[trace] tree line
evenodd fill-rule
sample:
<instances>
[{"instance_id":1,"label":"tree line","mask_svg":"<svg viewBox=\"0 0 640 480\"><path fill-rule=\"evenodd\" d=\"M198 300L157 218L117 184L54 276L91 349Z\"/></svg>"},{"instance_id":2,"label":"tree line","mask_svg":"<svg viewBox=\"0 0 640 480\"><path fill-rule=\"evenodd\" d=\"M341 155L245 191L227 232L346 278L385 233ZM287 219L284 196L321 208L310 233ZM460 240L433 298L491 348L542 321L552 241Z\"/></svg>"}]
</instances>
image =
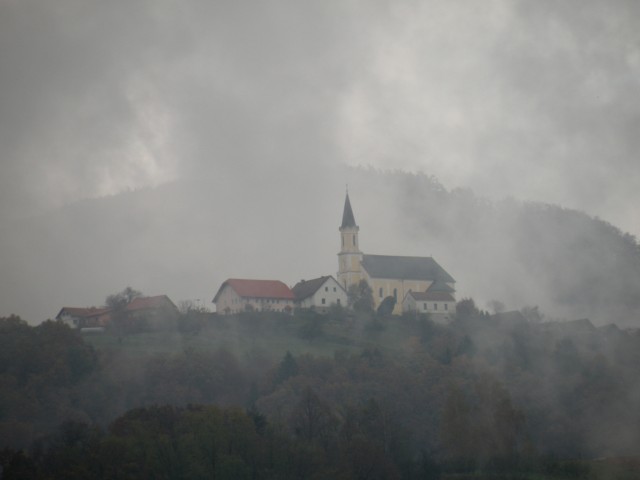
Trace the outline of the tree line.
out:
<instances>
[{"instance_id":1,"label":"tree line","mask_svg":"<svg viewBox=\"0 0 640 480\"><path fill-rule=\"evenodd\" d=\"M51 320L33 328L17 317L0 318L0 448L5 447L0 460L6 478L30 478L15 471L42 478L438 478L453 473L504 472L553 472L568 478L588 475L588 467L578 459L633 456L640 441L640 412L636 411L640 382L640 336L637 331L623 331L614 326L596 329L589 321L543 322L533 308L522 314L487 315L468 298L459 303L457 320L447 325L438 325L425 316L392 317L363 312L334 312L324 317L307 312L293 317L253 313L225 319L226 328L239 328L245 336L261 336L266 329L278 330L284 345L314 322L324 325L313 337L315 344L329 340L331 322L342 324L360 348L338 349L326 356L283 352L278 359L259 352L241 355L224 349L206 350L187 349L170 354L130 352L93 348L74 330ZM390 337L402 348L386 348ZM212 327L199 326L200 334ZM277 327L285 322L292 328Z\"/></svg>"}]
</instances>

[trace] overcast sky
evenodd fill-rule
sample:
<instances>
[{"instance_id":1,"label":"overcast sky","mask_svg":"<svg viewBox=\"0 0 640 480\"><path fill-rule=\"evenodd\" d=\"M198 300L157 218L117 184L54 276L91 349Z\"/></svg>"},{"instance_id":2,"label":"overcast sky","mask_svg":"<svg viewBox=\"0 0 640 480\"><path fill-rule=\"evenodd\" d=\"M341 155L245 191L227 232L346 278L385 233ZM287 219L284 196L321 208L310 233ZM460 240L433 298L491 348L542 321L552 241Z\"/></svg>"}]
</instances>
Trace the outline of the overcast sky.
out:
<instances>
[{"instance_id":1,"label":"overcast sky","mask_svg":"<svg viewBox=\"0 0 640 480\"><path fill-rule=\"evenodd\" d=\"M420 171L437 176L447 188L470 187L482 195L547 201L584 210L640 235L638 206L640 193L640 3L633 1L396 1L260 2L168 0L90 2L85 0L1 0L0 5L0 193L1 215L15 217L88 197L159 184L212 166L229 174L260 161L276 168L323 162Z\"/></svg>"}]
</instances>

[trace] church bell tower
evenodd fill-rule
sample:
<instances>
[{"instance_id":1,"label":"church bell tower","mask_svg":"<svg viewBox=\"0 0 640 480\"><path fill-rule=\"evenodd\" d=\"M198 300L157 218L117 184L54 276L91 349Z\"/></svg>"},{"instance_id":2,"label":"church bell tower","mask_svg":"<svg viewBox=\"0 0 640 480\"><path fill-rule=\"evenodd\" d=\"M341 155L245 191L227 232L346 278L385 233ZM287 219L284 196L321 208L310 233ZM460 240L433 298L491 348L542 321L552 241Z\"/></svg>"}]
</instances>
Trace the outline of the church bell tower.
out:
<instances>
[{"instance_id":1,"label":"church bell tower","mask_svg":"<svg viewBox=\"0 0 640 480\"><path fill-rule=\"evenodd\" d=\"M358 233L359 228L356 224L349 197L347 191L343 212L342 223L339 229L341 240L341 249L338 255L339 264L338 277L339 282L346 290L351 285L359 283L362 278L361 264L362 258L362 253L359 249Z\"/></svg>"}]
</instances>

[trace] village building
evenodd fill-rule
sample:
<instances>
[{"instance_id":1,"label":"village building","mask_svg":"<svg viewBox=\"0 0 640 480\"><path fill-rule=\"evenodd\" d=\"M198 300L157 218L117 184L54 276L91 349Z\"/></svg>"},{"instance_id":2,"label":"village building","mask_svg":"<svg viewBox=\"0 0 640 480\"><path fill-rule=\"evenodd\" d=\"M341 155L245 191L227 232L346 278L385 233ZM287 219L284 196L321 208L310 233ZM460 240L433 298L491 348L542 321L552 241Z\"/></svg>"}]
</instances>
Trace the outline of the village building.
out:
<instances>
[{"instance_id":1,"label":"village building","mask_svg":"<svg viewBox=\"0 0 640 480\"><path fill-rule=\"evenodd\" d=\"M338 255L339 267L337 277L339 283L348 291L351 285L357 285L361 280L365 280L372 289L375 309L388 296L394 297L397 301L392 313L399 314L403 311L407 294L411 292L425 293L433 286L438 285L437 289L441 290L445 287L451 291L446 292L453 299L453 310L455 310L455 280L431 257L393 256L364 254L359 247L359 227L356 223L349 197L347 192L343 212L342 223L339 229L341 240L341 249ZM447 310L452 315L450 300L446 300ZM414 305L410 298L406 306Z\"/></svg>"},{"instance_id":2,"label":"village building","mask_svg":"<svg viewBox=\"0 0 640 480\"><path fill-rule=\"evenodd\" d=\"M292 313L294 306L295 295L289 287L281 281L273 280L231 279L227 279L220 287L213 300L218 314L232 314L250 311L272 311L288 313Z\"/></svg>"},{"instance_id":3,"label":"village building","mask_svg":"<svg viewBox=\"0 0 640 480\"><path fill-rule=\"evenodd\" d=\"M405 312L412 312L429 314L432 319L437 322L445 322L452 319L452 315L456 310L456 302L453 289L444 282L436 282L423 292L415 291L409 291L404 298L401 309Z\"/></svg>"},{"instance_id":4,"label":"village building","mask_svg":"<svg viewBox=\"0 0 640 480\"><path fill-rule=\"evenodd\" d=\"M126 314L132 318L143 318L151 319L157 317L166 317L177 316L179 315L179 311L175 304L171 301L167 295L156 295L158 296L142 297L135 297L125 308Z\"/></svg>"},{"instance_id":5,"label":"village building","mask_svg":"<svg viewBox=\"0 0 640 480\"><path fill-rule=\"evenodd\" d=\"M347 306L347 292L337 281L333 276L324 276L309 280L302 280L295 285L292 289L295 296L295 304L297 308L308 309L313 309L319 312L326 312L330 306Z\"/></svg>"},{"instance_id":6,"label":"village building","mask_svg":"<svg viewBox=\"0 0 640 480\"><path fill-rule=\"evenodd\" d=\"M167 295L158 295L147 297L135 297L125 308L123 314L123 320L131 322L145 322L147 328L157 328L166 327L168 322L175 321L179 315L179 311L175 304L171 301Z\"/></svg>"},{"instance_id":7,"label":"village building","mask_svg":"<svg viewBox=\"0 0 640 480\"><path fill-rule=\"evenodd\" d=\"M159 295L147 297L136 297L127 304L122 311L117 312L108 307L63 307L55 318L74 328L83 329L95 329L107 327L112 322L115 314L122 320L127 322L140 321L147 321L151 327L164 321L178 318L179 312L177 308L167 295Z\"/></svg>"},{"instance_id":8,"label":"village building","mask_svg":"<svg viewBox=\"0 0 640 480\"><path fill-rule=\"evenodd\" d=\"M111 321L111 309L107 307L63 307L56 316L55 319L61 321L73 328L81 329L86 328L103 328Z\"/></svg>"}]
</instances>

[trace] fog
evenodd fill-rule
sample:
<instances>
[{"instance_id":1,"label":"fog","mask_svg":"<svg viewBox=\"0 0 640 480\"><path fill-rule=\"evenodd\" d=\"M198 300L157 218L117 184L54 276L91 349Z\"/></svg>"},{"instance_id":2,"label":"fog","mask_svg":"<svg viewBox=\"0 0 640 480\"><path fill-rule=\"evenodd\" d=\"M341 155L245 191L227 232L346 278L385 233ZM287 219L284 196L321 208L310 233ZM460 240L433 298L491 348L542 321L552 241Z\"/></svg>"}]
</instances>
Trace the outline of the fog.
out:
<instances>
[{"instance_id":1,"label":"fog","mask_svg":"<svg viewBox=\"0 0 640 480\"><path fill-rule=\"evenodd\" d=\"M437 177L447 191L463 188L495 203L507 198L554 203L599 217L637 235L640 169L637 163L640 62L638 7L635 2L525 2L511 1L475 2L324 2L320 5L295 2L243 5L233 2L168 1L126 2L31 1L2 1L0 16L0 315L16 313L35 323L55 315L62 305L100 305L106 296L130 285L148 294L167 293L173 300L198 299L208 305L220 283L228 277L279 278L291 285L300 279L336 273L339 224L346 183L349 187L364 252L434 256L458 281L458 295L525 303L545 305L548 294L525 264L486 270L494 264L477 256L482 251L511 258L512 241L499 242L487 233L477 250L445 236L465 215L429 207L404 183L387 181L370 170L422 172ZM487 289L486 276L521 286L519 290ZM430 230L424 220L427 212L438 212L439 230Z\"/></svg>"}]
</instances>

